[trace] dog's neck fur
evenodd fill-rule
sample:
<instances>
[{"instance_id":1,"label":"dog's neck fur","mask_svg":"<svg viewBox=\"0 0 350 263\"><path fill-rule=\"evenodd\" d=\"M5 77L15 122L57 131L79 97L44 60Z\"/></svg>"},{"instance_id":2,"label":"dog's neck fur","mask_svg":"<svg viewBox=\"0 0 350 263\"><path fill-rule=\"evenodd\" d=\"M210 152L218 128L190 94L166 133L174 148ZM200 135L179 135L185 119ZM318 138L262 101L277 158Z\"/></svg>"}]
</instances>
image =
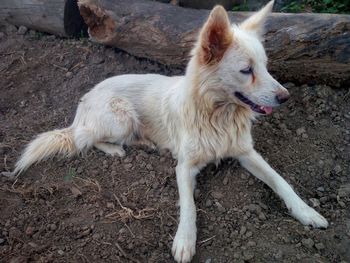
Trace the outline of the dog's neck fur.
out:
<instances>
[{"instance_id":1,"label":"dog's neck fur","mask_svg":"<svg viewBox=\"0 0 350 263\"><path fill-rule=\"evenodd\" d=\"M232 155L233 152L240 152L245 151L247 145L241 145L240 141L251 142L245 138L250 137L251 122L254 118L254 114L252 110L237 103L222 89L219 88L219 81L209 77L214 75L210 74L216 67L202 68L196 63L197 59L194 55L190 61L187 69L185 77L187 85L184 85L184 93L185 95L183 107L184 120L186 120L185 126L189 126L187 130L192 131L191 137L199 140L203 153L199 150L194 163L201 163L221 159ZM234 149L234 146L239 148Z\"/></svg>"}]
</instances>

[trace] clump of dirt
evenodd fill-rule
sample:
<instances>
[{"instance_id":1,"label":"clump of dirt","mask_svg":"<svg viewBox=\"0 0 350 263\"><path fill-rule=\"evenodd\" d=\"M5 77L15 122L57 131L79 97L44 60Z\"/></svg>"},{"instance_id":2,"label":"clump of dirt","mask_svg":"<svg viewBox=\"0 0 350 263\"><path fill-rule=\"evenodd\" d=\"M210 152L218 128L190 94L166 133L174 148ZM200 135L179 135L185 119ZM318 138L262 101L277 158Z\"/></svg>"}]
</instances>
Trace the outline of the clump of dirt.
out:
<instances>
[{"instance_id":1,"label":"clump of dirt","mask_svg":"<svg viewBox=\"0 0 350 263\"><path fill-rule=\"evenodd\" d=\"M350 117L349 86L334 90L326 86L297 86L287 83L292 95L291 101L270 116L262 118L255 124L253 131L257 149L294 187L297 192L329 220L331 226L326 230L317 230L303 226L291 217L278 197L266 186L245 171L232 159L225 160L219 166L209 165L200 173L195 193L198 217L198 232L197 253L193 262L333 262L350 261L350 234L349 203ZM14 183L5 177L0 177L0 257L2 262L113 262L172 262L170 250L178 222L177 193L175 175L176 162L168 151L160 152L144 148L127 148L127 155L124 159L110 157L96 150L90 150L86 155L69 159L56 159L42 163L31 168ZM1 89L0 108L1 118L0 133L1 171L10 171L25 144L40 132L69 126L72 121L79 98L100 81L113 75L129 73L153 73L176 75L183 73L182 69L168 68L150 61L138 59L120 51L91 43L85 39L79 40L63 39L31 31L19 36L15 27L0 27L0 83Z\"/></svg>"}]
</instances>

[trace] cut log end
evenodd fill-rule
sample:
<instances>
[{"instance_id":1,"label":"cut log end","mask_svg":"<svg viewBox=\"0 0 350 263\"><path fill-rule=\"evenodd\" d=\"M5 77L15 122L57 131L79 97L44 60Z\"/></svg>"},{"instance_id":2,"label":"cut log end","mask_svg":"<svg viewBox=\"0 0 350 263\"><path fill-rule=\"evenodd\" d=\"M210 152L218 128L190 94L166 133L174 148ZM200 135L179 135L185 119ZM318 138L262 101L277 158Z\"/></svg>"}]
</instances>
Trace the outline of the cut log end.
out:
<instances>
[{"instance_id":1,"label":"cut log end","mask_svg":"<svg viewBox=\"0 0 350 263\"><path fill-rule=\"evenodd\" d=\"M107 11L103 10L99 7L94 4L89 3L89 1L83 1L78 2L79 7L80 9L80 13L88 27L88 32L91 38L97 40L101 43L108 43L115 35L116 24Z\"/></svg>"}]
</instances>

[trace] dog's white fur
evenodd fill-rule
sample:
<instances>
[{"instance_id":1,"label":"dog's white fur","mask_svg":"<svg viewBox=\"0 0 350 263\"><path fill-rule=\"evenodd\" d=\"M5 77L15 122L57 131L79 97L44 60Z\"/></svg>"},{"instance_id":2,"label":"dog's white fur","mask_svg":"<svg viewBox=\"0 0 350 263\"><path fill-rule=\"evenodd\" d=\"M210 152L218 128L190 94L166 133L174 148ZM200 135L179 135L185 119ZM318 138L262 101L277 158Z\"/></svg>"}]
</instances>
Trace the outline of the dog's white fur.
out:
<instances>
[{"instance_id":1,"label":"dog's white fur","mask_svg":"<svg viewBox=\"0 0 350 263\"><path fill-rule=\"evenodd\" d=\"M203 27L184 76L172 77L151 74L143 75L123 75L110 78L100 83L84 96L80 101L73 124L68 128L47 132L40 135L28 145L15 167L14 174L20 173L34 163L59 153L69 156L83 151L93 146L111 155L125 155L122 145L129 145L138 142L153 142L160 148L168 148L178 160L176 172L180 203L180 220L173 244L172 252L177 262L189 262L195 253L196 235L196 211L193 196L196 174L208 163L227 157L237 157L243 167L272 188L284 201L291 214L303 224L324 228L328 226L327 220L309 206L296 194L288 183L270 167L254 149L250 130L252 121L256 115L249 106L235 96L235 92L240 92L257 104L267 106L279 106L276 95L281 94L288 95L287 91L269 74L266 68L267 58L260 40L266 18L271 11L273 2L270 3L239 26L230 24L225 10L221 7L215 7ZM253 67L253 74L243 74L240 70Z\"/></svg>"}]
</instances>

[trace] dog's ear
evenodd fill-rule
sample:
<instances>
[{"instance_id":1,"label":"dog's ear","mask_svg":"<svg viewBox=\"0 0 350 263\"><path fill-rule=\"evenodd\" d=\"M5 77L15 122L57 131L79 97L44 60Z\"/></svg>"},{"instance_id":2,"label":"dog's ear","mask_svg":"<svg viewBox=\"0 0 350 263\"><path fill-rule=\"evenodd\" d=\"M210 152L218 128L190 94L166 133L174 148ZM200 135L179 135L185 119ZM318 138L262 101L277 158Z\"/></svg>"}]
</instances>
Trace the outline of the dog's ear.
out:
<instances>
[{"instance_id":1,"label":"dog's ear","mask_svg":"<svg viewBox=\"0 0 350 263\"><path fill-rule=\"evenodd\" d=\"M262 37L265 32L264 31L265 27L265 23L269 14L272 12L273 4L274 4L274 0L272 0L264 7L261 10L254 14L243 22L240 26L240 28L248 31L252 31L256 33L258 37Z\"/></svg>"},{"instance_id":2,"label":"dog's ear","mask_svg":"<svg viewBox=\"0 0 350 263\"><path fill-rule=\"evenodd\" d=\"M221 6L215 6L211 12L208 19L202 29L200 34L199 45L200 43L199 52L199 59L202 64L212 64L220 61L223 55L229 46L232 42L233 37L233 33L231 29L231 25L226 10Z\"/></svg>"}]
</instances>

